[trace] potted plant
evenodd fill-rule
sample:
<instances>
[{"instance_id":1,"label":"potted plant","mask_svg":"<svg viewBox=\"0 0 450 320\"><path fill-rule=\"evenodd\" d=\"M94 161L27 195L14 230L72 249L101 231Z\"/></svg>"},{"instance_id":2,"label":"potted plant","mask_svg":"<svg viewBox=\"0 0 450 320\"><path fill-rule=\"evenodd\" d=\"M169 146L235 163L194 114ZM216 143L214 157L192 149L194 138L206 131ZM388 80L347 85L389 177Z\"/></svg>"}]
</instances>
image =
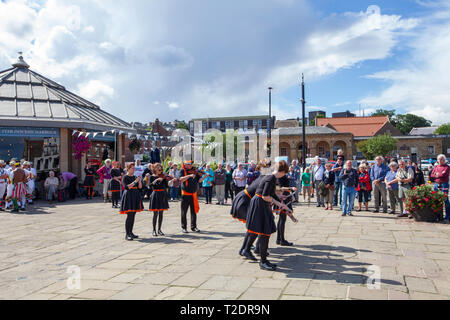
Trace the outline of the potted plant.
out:
<instances>
[{"instance_id":1,"label":"potted plant","mask_svg":"<svg viewBox=\"0 0 450 320\"><path fill-rule=\"evenodd\" d=\"M443 211L444 203L446 195L443 193L438 191L434 191L432 187L428 185L423 185L415 187L409 192L406 203L406 209L411 212L416 221L421 221L434 222L442 220Z\"/></svg>"}]
</instances>

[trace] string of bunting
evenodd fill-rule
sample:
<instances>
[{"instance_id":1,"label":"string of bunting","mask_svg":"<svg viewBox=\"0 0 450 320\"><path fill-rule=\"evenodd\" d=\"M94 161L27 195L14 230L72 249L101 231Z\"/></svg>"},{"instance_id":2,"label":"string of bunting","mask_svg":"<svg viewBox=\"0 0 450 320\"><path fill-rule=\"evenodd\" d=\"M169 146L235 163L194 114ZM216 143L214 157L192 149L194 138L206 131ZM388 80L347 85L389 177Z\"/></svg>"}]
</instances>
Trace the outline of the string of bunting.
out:
<instances>
[{"instance_id":1,"label":"string of bunting","mask_svg":"<svg viewBox=\"0 0 450 320\"><path fill-rule=\"evenodd\" d=\"M125 133L125 131L114 129L110 130L101 132L90 132L86 131L73 130L72 136L77 136L75 137L83 136L87 138L91 137L94 138L100 134L102 134L103 137L110 133L114 134L117 133L120 135ZM162 140L162 136L161 138L158 134L147 135L143 134L133 134L128 132L127 135L130 139L134 137L140 140L154 141L158 141Z\"/></svg>"}]
</instances>

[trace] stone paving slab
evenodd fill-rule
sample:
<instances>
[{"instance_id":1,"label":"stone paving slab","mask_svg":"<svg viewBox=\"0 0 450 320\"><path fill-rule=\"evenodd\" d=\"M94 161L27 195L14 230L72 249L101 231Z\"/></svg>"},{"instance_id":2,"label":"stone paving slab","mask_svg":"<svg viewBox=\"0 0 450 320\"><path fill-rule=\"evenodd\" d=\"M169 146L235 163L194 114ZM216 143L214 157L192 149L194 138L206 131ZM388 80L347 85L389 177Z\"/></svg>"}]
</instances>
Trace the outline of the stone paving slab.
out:
<instances>
[{"instance_id":1,"label":"stone paving slab","mask_svg":"<svg viewBox=\"0 0 450 320\"><path fill-rule=\"evenodd\" d=\"M180 202L171 202L169 211L165 213L163 227L166 237L151 237L152 213L145 212L137 214L134 233L141 237L132 243L124 240L124 217L101 201L77 200L51 206L38 202L25 213L15 214L0 211L0 299L64 300L69 299L110 299L114 300L133 299L256 300L265 299L300 300L326 299L385 299L393 300L426 299L450 299L450 225L421 223L408 219L399 219L389 214L355 213L355 217L341 217L339 210L329 211L301 204L294 207L299 223L294 224L287 220L286 238L296 244L292 247L280 247L275 244L275 235L270 240L270 260L280 266L276 272L261 271L258 264L245 260L237 254L242 242L246 226L232 219L229 214L230 206L202 205L197 221L202 233L182 234L180 228ZM70 266L77 266L80 271L80 286L77 290L67 286ZM374 266L380 273L379 289L368 286L374 274Z\"/></svg>"}]
</instances>

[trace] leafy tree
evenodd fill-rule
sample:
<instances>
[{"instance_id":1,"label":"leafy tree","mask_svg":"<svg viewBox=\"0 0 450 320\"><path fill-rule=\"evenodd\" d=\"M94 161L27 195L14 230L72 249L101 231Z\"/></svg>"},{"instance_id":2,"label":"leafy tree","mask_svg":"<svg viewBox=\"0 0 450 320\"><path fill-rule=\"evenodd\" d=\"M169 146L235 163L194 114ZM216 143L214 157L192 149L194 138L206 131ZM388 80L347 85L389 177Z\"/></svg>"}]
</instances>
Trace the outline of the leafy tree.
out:
<instances>
[{"instance_id":1,"label":"leafy tree","mask_svg":"<svg viewBox=\"0 0 450 320\"><path fill-rule=\"evenodd\" d=\"M450 135L450 123L449 123L441 125L436 131L435 134L440 135Z\"/></svg>"},{"instance_id":2,"label":"leafy tree","mask_svg":"<svg viewBox=\"0 0 450 320\"><path fill-rule=\"evenodd\" d=\"M182 121L178 121L177 126L178 129L182 129L189 130L189 126L184 120Z\"/></svg>"},{"instance_id":3,"label":"leafy tree","mask_svg":"<svg viewBox=\"0 0 450 320\"><path fill-rule=\"evenodd\" d=\"M313 126L317 125L316 124L316 120L319 118L325 118L327 117L323 114L318 114L314 119L310 121L310 125Z\"/></svg>"},{"instance_id":4,"label":"leafy tree","mask_svg":"<svg viewBox=\"0 0 450 320\"><path fill-rule=\"evenodd\" d=\"M412 114L407 114L403 115L397 115L396 120L397 123L395 124L396 128L400 130L405 135L410 133L413 128L425 127L429 127L433 124L432 123L431 121L419 116Z\"/></svg>"},{"instance_id":5,"label":"leafy tree","mask_svg":"<svg viewBox=\"0 0 450 320\"><path fill-rule=\"evenodd\" d=\"M379 155L385 156L397 149L398 140L394 138L389 134L386 134L377 136L371 138L366 141L360 142L358 145L359 150L363 153L364 157L368 159L373 159Z\"/></svg>"},{"instance_id":6,"label":"leafy tree","mask_svg":"<svg viewBox=\"0 0 450 320\"><path fill-rule=\"evenodd\" d=\"M395 126L396 124L396 110L389 110L379 109L371 115L372 117L379 116L388 116L390 122Z\"/></svg>"}]
</instances>

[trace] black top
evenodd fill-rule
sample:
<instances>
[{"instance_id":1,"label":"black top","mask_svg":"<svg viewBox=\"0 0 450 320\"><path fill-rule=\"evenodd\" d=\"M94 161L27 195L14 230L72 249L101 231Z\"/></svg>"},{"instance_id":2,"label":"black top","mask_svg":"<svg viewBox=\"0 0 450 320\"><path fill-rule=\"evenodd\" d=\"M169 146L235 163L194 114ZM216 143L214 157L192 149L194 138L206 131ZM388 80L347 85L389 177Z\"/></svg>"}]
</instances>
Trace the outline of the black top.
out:
<instances>
[{"instance_id":1,"label":"black top","mask_svg":"<svg viewBox=\"0 0 450 320\"><path fill-rule=\"evenodd\" d=\"M257 189L256 190L256 194L258 194L264 197L266 196L270 196L277 200L279 200L275 192L276 192L276 180L277 180L273 174L271 174L263 177L258 185Z\"/></svg>"},{"instance_id":2,"label":"black top","mask_svg":"<svg viewBox=\"0 0 450 320\"><path fill-rule=\"evenodd\" d=\"M262 180L263 176L261 176L257 178L251 185L246 188L247 191L250 195L252 197L254 196L259 185Z\"/></svg>"},{"instance_id":3,"label":"black top","mask_svg":"<svg viewBox=\"0 0 450 320\"><path fill-rule=\"evenodd\" d=\"M86 175L95 175L95 170L92 168L85 168L84 170Z\"/></svg>"},{"instance_id":4,"label":"black top","mask_svg":"<svg viewBox=\"0 0 450 320\"><path fill-rule=\"evenodd\" d=\"M121 169L116 168L112 168L110 173L112 178L119 177L120 177L122 172L121 173Z\"/></svg>"},{"instance_id":5,"label":"black top","mask_svg":"<svg viewBox=\"0 0 450 320\"><path fill-rule=\"evenodd\" d=\"M123 178L123 184L125 189L128 190L129 190L128 185L134 182L137 178L138 177L134 176L125 175ZM139 188L139 184L138 183L134 186L138 188Z\"/></svg>"},{"instance_id":6,"label":"black top","mask_svg":"<svg viewBox=\"0 0 450 320\"><path fill-rule=\"evenodd\" d=\"M335 173L332 171L329 172L325 171L324 174L323 179L323 183L324 181L325 185L329 185L334 184L335 180ZM328 174L328 178L327 176Z\"/></svg>"},{"instance_id":7,"label":"black top","mask_svg":"<svg viewBox=\"0 0 450 320\"><path fill-rule=\"evenodd\" d=\"M152 175L152 172L148 167L143 171L142 178L145 178L146 174L150 173L148 174Z\"/></svg>"},{"instance_id":8,"label":"black top","mask_svg":"<svg viewBox=\"0 0 450 320\"><path fill-rule=\"evenodd\" d=\"M358 172L354 169L352 168L350 171L344 168L341 172L340 177L345 187L357 187L359 183L359 176Z\"/></svg>"},{"instance_id":9,"label":"black top","mask_svg":"<svg viewBox=\"0 0 450 320\"><path fill-rule=\"evenodd\" d=\"M289 179L286 175L281 178L277 179L277 184L281 187L290 187Z\"/></svg>"},{"instance_id":10,"label":"black top","mask_svg":"<svg viewBox=\"0 0 450 320\"><path fill-rule=\"evenodd\" d=\"M181 184L181 189L186 192L189 193L193 193L197 192L198 188L199 180L202 178L198 175L196 175L195 178L190 178ZM190 174L185 172L182 167L182 169L180 171L180 178L186 176Z\"/></svg>"},{"instance_id":11,"label":"black top","mask_svg":"<svg viewBox=\"0 0 450 320\"><path fill-rule=\"evenodd\" d=\"M163 181L156 182L154 185L153 182L159 178L157 177L152 175L150 178L150 185L153 189L154 190L164 190L168 187L168 183L166 179L161 180Z\"/></svg>"}]
</instances>

